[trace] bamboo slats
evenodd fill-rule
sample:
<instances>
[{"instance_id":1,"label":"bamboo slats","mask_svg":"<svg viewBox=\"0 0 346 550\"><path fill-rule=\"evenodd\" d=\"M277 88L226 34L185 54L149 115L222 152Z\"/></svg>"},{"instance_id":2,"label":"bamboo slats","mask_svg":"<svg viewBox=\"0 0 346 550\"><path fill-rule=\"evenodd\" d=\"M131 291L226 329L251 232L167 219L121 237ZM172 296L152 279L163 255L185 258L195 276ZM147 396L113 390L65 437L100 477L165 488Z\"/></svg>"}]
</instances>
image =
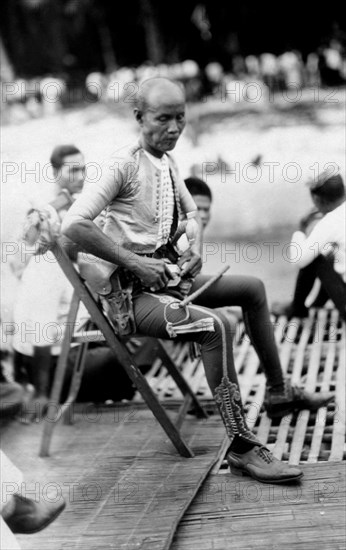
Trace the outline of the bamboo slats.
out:
<instances>
[{"instance_id":1,"label":"bamboo slats","mask_svg":"<svg viewBox=\"0 0 346 550\"><path fill-rule=\"evenodd\" d=\"M308 318L302 319L293 318L289 323L284 316L274 321L274 333L280 356L283 372L291 379L292 383L303 387L308 391L336 391L336 401L327 408L321 408L316 412L302 411L297 415L290 414L279 421L271 421L261 408L265 392L265 376L261 370L257 356L241 324L238 327L234 341L235 364L244 403L246 408L248 425L253 428L259 439L271 449L277 458L287 460L293 465L300 462L339 461L345 458L345 329L336 310L311 310ZM175 353L176 362L192 388L201 399L213 406L212 395L206 381L201 357L190 359L188 345L168 343L171 353ZM161 400L175 402L182 398L179 391L159 359L148 374L150 384ZM213 473L219 472L228 473L226 461L222 460L213 467ZM225 438L224 451L229 447Z\"/></svg>"}]
</instances>

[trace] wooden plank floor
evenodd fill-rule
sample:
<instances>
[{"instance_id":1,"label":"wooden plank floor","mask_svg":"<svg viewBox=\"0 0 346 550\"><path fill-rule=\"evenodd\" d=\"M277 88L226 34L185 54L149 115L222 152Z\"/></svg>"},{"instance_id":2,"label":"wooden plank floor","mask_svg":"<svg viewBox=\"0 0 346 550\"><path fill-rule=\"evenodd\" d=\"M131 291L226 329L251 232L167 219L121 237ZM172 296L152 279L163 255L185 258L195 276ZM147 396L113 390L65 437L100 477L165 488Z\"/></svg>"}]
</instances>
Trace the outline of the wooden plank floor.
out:
<instances>
[{"instance_id":1,"label":"wooden plank floor","mask_svg":"<svg viewBox=\"0 0 346 550\"><path fill-rule=\"evenodd\" d=\"M23 494L30 498L58 500L63 496L67 502L66 511L48 528L32 536L17 536L23 550L102 550L107 549L122 550L168 550L178 523L218 457L224 431L220 419L216 417L199 420L190 416L183 426L183 434L196 456L192 459L183 458L179 455L148 408L139 404L105 409L87 405L77 404L75 416L75 424L69 427L59 423L54 434L51 457L39 459L38 452L42 428L40 424L27 426L13 422L2 432L1 447L22 471L24 475Z\"/></svg>"},{"instance_id":2,"label":"wooden plank floor","mask_svg":"<svg viewBox=\"0 0 346 550\"><path fill-rule=\"evenodd\" d=\"M294 549L307 550L346 550L345 527L345 462L331 463L309 464L304 467L304 478L299 485L287 485L279 486L260 484L249 478L232 476L210 475L180 523L170 550L290 550Z\"/></svg>"}]
</instances>

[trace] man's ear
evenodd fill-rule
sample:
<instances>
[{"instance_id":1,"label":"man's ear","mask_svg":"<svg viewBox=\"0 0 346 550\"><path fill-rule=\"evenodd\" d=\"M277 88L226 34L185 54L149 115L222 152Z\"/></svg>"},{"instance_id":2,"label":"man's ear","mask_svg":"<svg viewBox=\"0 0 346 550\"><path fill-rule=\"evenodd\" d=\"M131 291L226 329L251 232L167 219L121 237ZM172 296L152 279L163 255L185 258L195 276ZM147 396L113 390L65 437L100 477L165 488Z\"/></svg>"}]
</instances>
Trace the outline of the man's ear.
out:
<instances>
[{"instance_id":1,"label":"man's ear","mask_svg":"<svg viewBox=\"0 0 346 550\"><path fill-rule=\"evenodd\" d=\"M134 111L134 115L136 120L140 125L142 122L142 112L136 107L135 106L133 113Z\"/></svg>"}]
</instances>

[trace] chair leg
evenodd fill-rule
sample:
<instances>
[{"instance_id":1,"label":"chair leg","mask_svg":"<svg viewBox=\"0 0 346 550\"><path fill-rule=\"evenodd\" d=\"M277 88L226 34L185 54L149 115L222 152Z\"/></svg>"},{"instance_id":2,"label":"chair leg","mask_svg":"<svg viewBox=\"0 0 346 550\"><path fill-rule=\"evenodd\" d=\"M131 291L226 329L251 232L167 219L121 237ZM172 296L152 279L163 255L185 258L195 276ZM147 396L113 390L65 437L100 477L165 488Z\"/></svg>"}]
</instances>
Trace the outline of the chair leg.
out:
<instances>
[{"instance_id":1,"label":"chair leg","mask_svg":"<svg viewBox=\"0 0 346 550\"><path fill-rule=\"evenodd\" d=\"M181 435L178 428L169 417L159 401L145 378L138 367L134 363L126 349L113 332L110 334L105 330L102 322L99 326L100 330L104 333L106 339L110 347L121 363L126 372L141 394L146 403L180 454L185 457L194 457L193 453ZM98 321L94 318L97 325Z\"/></svg>"},{"instance_id":2,"label":"chair leg","mask_svg":"<svg viewBox=\"0 0 346 550\"><path fill-rule=\"evenodd\" d=\"M178 412L175 422L175 426L179 429L180 429L183 423L185 417L190 408L192 403L192 399L191 395L187 394Z\"/></svg>"},{"instance_id":3,"label":"chair leg","mask_svg":"<svg viewBox=\"0 0 346 550\"><path fill-rule=\"evenodd\" d=\"M61 352L58 361L57 365L46 417L44 424L39 455L41 458L49 455L50 444L53 430L62 413L60 405L60 399L62 387L66 371L69 350L72 338L72 330L66 330L64 336ZM74 293L69 312L67 322L67 327L72 327L75 321L80 301L76 293Z\"/></svg>"},{"instance_id":4,"label":"chair leg","mask_svg":"<svg viewBox=\"0 0 346 550\"><path fill-rule=\"evenodd\" d=\"M73 414L71 414L71 408L73 404L76 400L81 383L85 365L86 357L88 349L88 342L83 342L79 347L77 355L75 362L69 390L68 396L64 404L62 405L63 413L64 424L71 425L73 424Z\"/></svg>"},{"instance_id":5,"label":"chair leg","mask_svg":"<svg viewBox=\"0 0 346 550\"><path fill-rule=\"evenodd\" d=\"M193 453L190 449L158 400L147 381L139 369L134 363L126 347L115 334L113 328L99 306L75 269L72 263L60 245L56 242L51 249L58 261L60 266L72 285L78 297L84 304L94 322L102 332L108 344L121 363L130 378L136 386L151 410L180 454L186 457L194 457ZM43 453L48 453L49 444L52 431L51 423L47 423L42 444L41 452L41 456L47 456ZM60 371L64 371L62 363L58 361L59 371L59 375L54 386L54 396L52 395L55 401L59 400L62 383ZM66 368L66 362L68 349L66 349L65 365Z\"/></svg>"},{"instance_id":6,"label":"chair leg","mask_svg":"<svg viewBox=\"0 0 346 550\"><path fill-rule=\"evenodd\" d=\"M182 437L179 431L169 417L152 390L146 379L141 372L132 359L126 347L115 334L113 329L109 322L87 289L83 284L83 292L80 296L91 317L103 334L108 344L143 397L148 406L151 410L180 454L185 457L193 457L194 455Z\"/></svg>"},{"instance_id":7,"label":"chair leg","mask_svg":"<svg viewBox=\"0 0 346 550\"><path fill-rule=\"evenodd\" d=\"M167 352L162 341L158 340L159 345L158 354L163 363L164 364L174 380L184 396L190 395L190 404L194 404L194 412L198 418L208 418L207 414L197 397L195 393L190 386L179 370L174 362ZM186 408L187 413L188 408Z\"/></svg>"}]
</instances>

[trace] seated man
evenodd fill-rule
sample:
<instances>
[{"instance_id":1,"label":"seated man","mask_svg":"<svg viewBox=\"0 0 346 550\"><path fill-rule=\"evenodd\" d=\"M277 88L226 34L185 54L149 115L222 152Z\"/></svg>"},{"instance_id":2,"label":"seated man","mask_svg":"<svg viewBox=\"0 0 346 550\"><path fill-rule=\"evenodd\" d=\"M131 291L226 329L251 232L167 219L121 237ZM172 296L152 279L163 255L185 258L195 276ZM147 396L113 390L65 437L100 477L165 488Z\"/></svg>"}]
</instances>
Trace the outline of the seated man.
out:
<instances>
[{"instance_id":1,"label":"seated man","mask_svg":"<svg viewBox=\"0 0 346 550\"><path fill-rule=\"evenodd\" d=\"M206 182L196 177L190 177L184 180L185 184L195 203L197 208L201 224L202 234L210 220L210 214L212 202L212 194L210 189ZM157 356L157 351L154 338L146 337L144 343L135 355L135 360L137 365L142 367L143 366L147 368L154 361ZM188 248L188 241L185 232L176 244L178 250L182 252ZM228 309L223 308L224 312L230 317L233 324L237 321L234 316Z\"/></svg>"},{"instance_id":2,"label":"seated man","mask_svg":"<svg viewBox=\"0 0 346 550\"><path fill-rule=\"evenodd\" d=\"M88 252L100 258L96 268L104 273L103 291L110 304L108 310L111 316L113 307L113 325L118 334L129 327L118 327L112 287L109 280L123 283L132 293L132 308L129 317L140 333L159 338L175 338L200 343L207 380L220 411L230 442L227 460L234 471L248 474L260 481L277 483L299 480L303 474L300 468L289 466L278 460L261 444L247 426L233 358L231 331L228 321L223 314L213 308L237 304L243 308L249 332L268 379L268 409L277 415L304 408L315 409L325 404L332 398L331 394L309 394L292 386L284 380L272 330L263 284L255 277L224 276L186 307L180 307L182 297L194 278L191 293L201 287L210 277L198 275L202 267L196 205L179 174L173 158L167 153L174 148L185 125L185 96L182 87L177 83L165 78L152 78L143 82L139 89L134 113L140 128L139 142L118 152L104 168L102 180L82 193L67 213L62 225L62 232ZM180 258L176 257L173 245L175 234L184 226L190 247ZM103 231L93 221L106 206L107 212Z\"/></svg>"},{"instance_id":3,"label":"seated man","mask_svg":"<svg viewBox=\"0 0 346 550\"><path fill-rule=\"evenodd\" d=\"M204 180L193 176L184 180L187 188L194 200L196 204L201 224L202 232L203 233L210 221L211 216L212 198L212 193L210 188ZM224 306L222 310L229 320L234 332L238 321L242 319L241 309L237 308Z\"/></svg>"},{"instance_id":4,"label":"seated man","mask_svg":"<svg viewBox=\"0 0 346 550\"><path fill-rule=\"evenodd\" d=\"M58 188L57 197L42 211L32 210L27 217L25 232L25 240L34 247L23 270L16 295L14 307L14 324L15 328L13 339L15 376L17 381L33 384L35 391L32 404L28 405L28 413L21 417L25 421L37 419L45 410L66 326L67 317L72 297L73 289L57 262L53 254L48 250L43 253L49 242L60 233L60 224L65 213L83 187L85 162L82 154L75 146L63 145L55 148L51 156L51 161ZM79 401L103 402L109 400L131 399L135 391L130 380L107 345L98 343L90 343L86 359L85 370L78 396ZM75 330L84 330L89 317L85 308L81 307ZM79 345L71 347L68 359L67 382L71 375ZM65 389L69 386L66 382Z\"/></svg>"},{"instance_id":5,"label":"seated man","mask_svg":"<svg viewBox=\"0 0 346 550\"><path fill-rule=\"evenodd\" d=\"M330 175L329 171L324 171L317 180L310 182L310 191L312 200L317 210L314 216L317 220L311 231L307 235L307 224L311 221L311 217L302 220L300 231L296 231L292 237L292 257L297 257L296 263L300 269L295 286L293 299L290 303L273 304L272 312L277 315L286 315L289 319L293 317L308 317L308 310L306 300L312 289L317 278L321 281L321 290L314 305L324 305L326 298L330 298L344 320L346 319L346 280L345 237L346 219L345 187L341 175Z\"/></svg>"}]
</instances>

